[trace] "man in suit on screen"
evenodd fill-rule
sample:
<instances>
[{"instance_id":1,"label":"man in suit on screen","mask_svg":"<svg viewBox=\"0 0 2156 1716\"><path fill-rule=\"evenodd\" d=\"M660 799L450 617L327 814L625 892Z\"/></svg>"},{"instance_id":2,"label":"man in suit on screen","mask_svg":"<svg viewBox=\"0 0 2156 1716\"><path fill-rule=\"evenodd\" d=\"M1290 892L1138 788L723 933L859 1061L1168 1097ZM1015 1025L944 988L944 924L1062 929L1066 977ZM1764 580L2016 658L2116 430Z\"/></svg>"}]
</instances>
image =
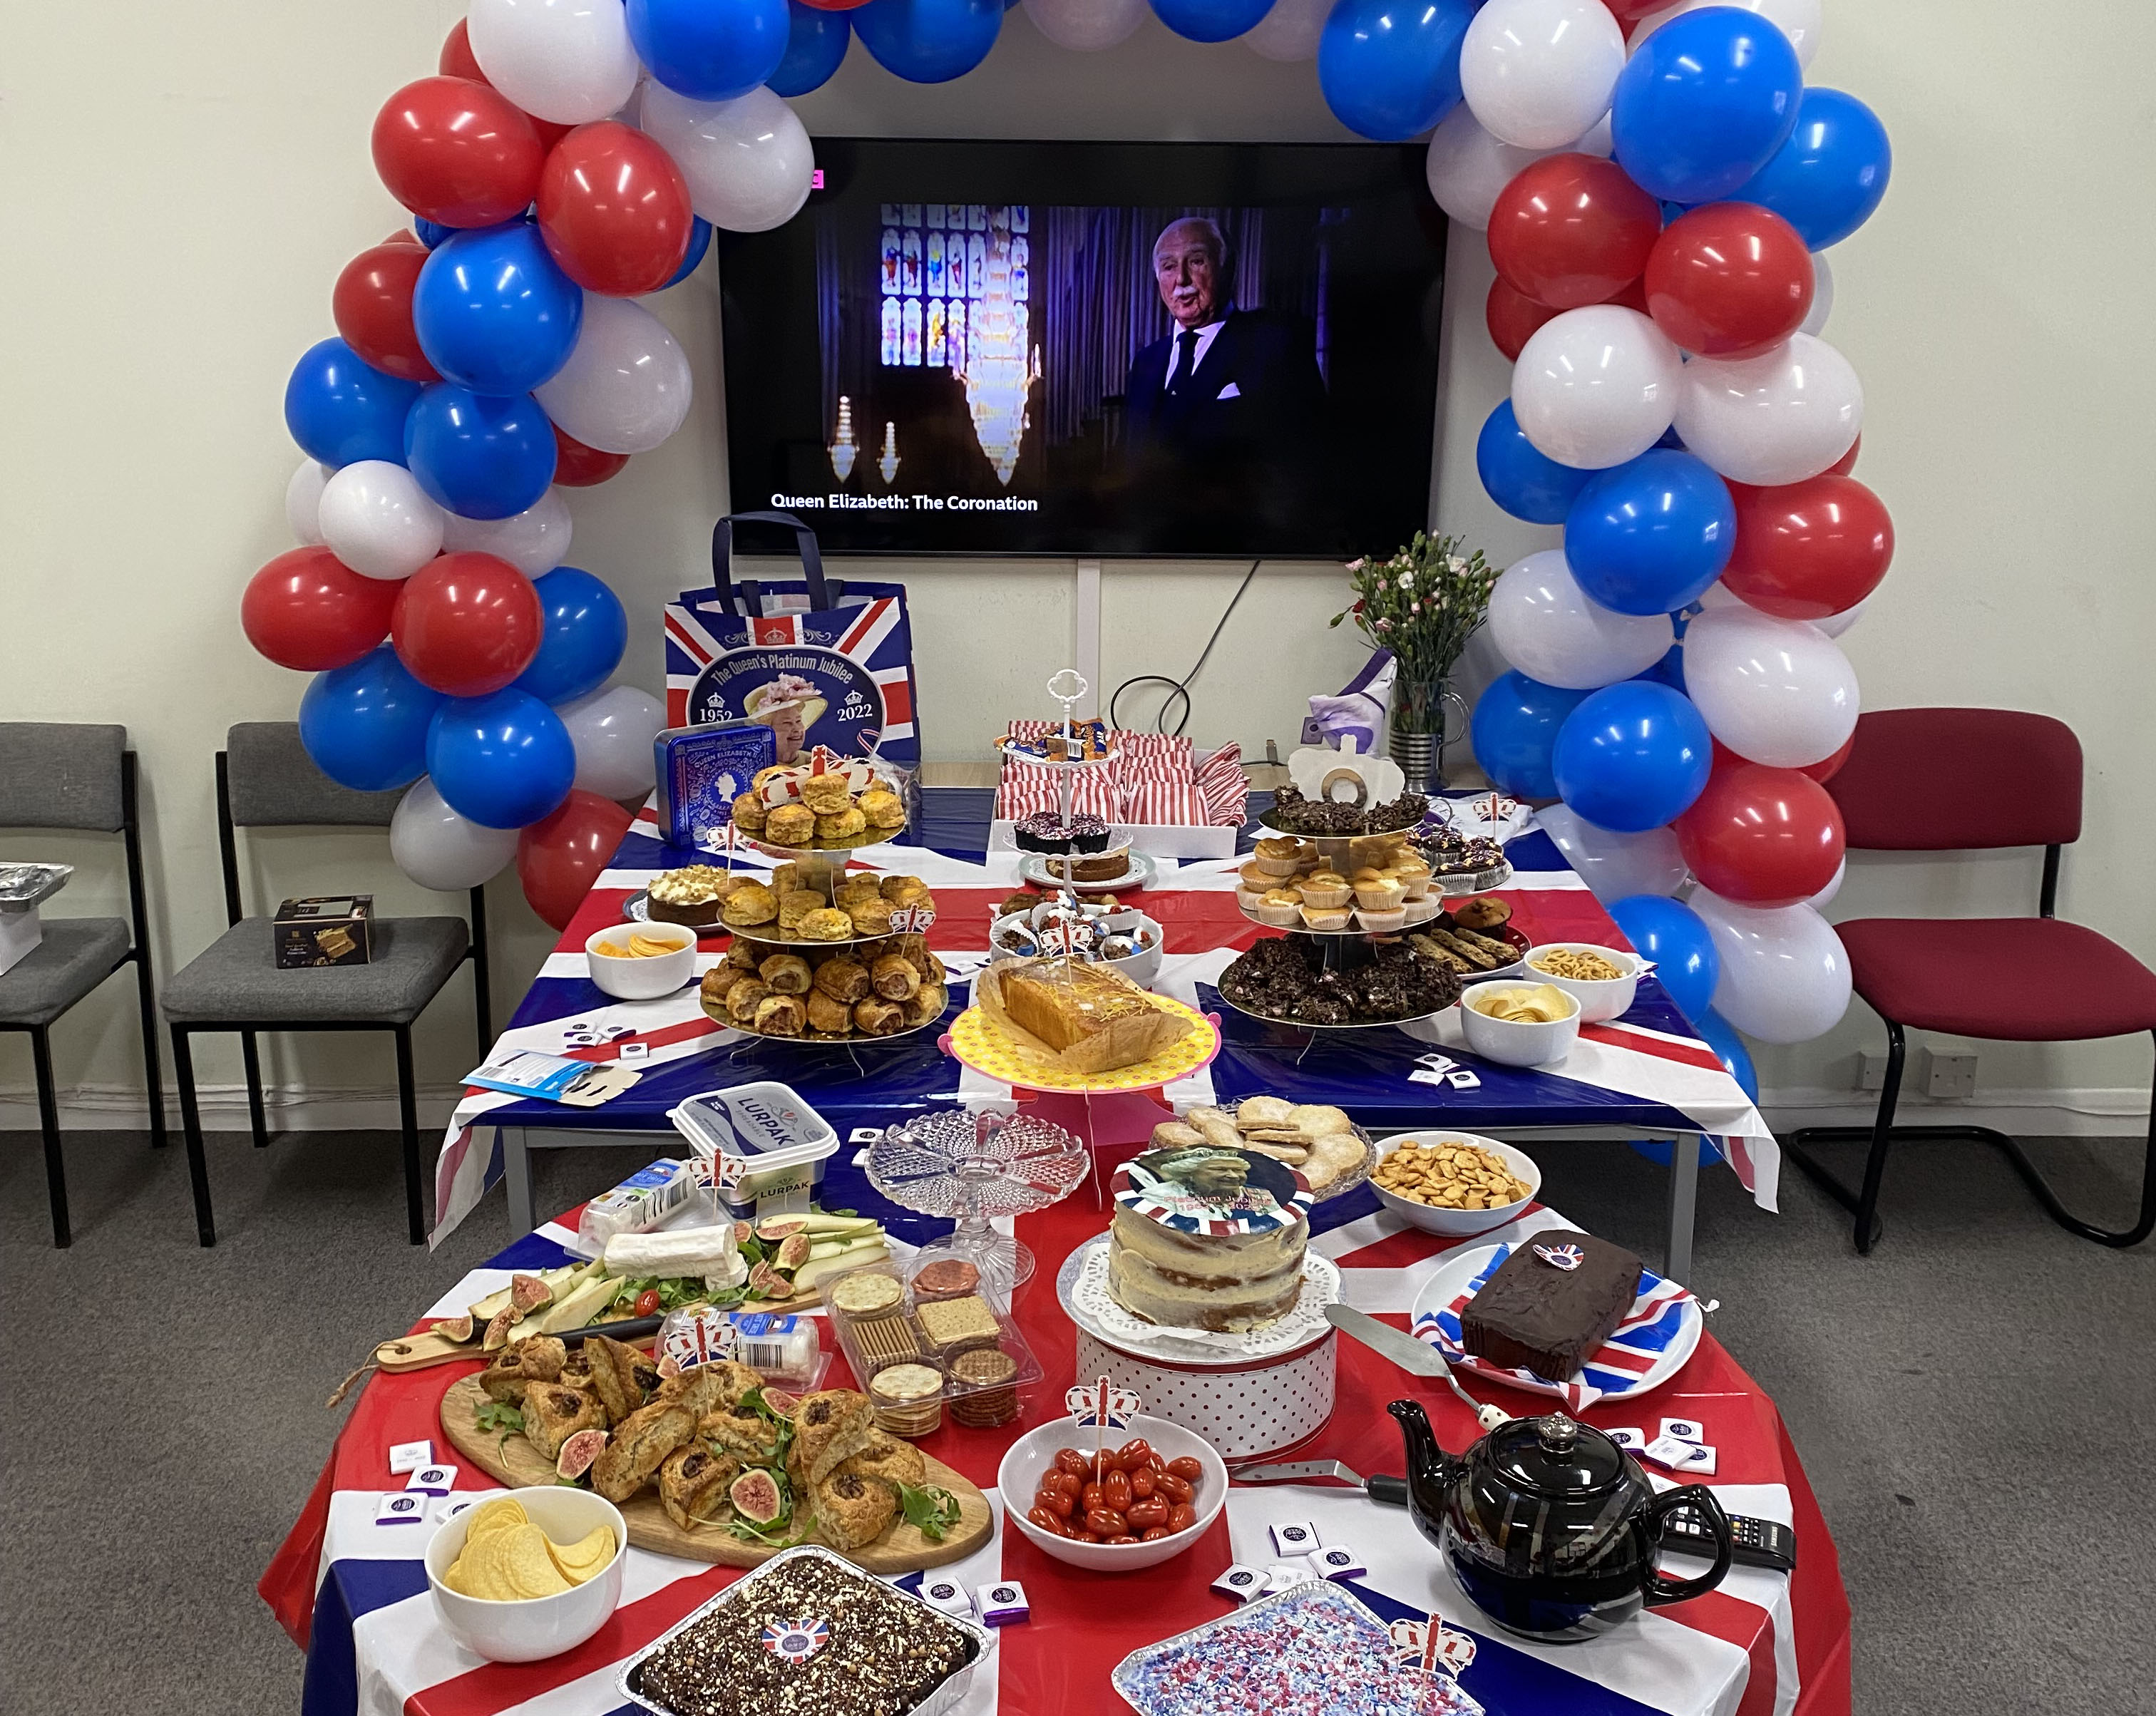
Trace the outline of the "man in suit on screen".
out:
<instances>
[{"instance_id":1,"label":"man in suit on screen","mask_svg":"<svg viewBox=\"0 0 2156 1716\"><path fill-rule=\"evenodd\" d=\"M1224 549L1265 537L1266 521L1283 519L1310 503L1317 477L1326 398L1312 324L1301 316L1235 306L1231 258L1219 226L1207 218L1187 217L1171 223L1156 239L1152 255L1154 282L1176 329L1137 352L1126 387L1127 451L1137 503L1172 526L1181 547Z\"/></svg>"}]
</instances>

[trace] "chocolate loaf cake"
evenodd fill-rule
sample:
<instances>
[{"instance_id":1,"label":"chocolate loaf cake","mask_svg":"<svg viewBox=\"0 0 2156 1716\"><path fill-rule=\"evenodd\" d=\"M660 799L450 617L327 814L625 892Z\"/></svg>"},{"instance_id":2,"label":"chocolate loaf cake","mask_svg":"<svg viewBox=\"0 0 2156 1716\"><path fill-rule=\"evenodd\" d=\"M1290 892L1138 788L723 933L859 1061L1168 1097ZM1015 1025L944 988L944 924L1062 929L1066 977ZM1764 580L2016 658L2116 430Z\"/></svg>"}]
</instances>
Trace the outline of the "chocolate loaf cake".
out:
<instances>
[{"instance_id":1,"label":"chocolate loaf cake","mask_svg":"<svg viewBox=\"0 0 2156 1716\"><path fill-rule=\"evenodd\" d=\"M1517 1246L1460 1313L1462 1340L1467 1352L1505 1369L1525 1369L1549 1381L1568 1382L1616 1328L1636 1297L1641 1266L1636 1256L1614 1244L1576 1231L1550 1230Z\"/></svg>"}]
</instances>

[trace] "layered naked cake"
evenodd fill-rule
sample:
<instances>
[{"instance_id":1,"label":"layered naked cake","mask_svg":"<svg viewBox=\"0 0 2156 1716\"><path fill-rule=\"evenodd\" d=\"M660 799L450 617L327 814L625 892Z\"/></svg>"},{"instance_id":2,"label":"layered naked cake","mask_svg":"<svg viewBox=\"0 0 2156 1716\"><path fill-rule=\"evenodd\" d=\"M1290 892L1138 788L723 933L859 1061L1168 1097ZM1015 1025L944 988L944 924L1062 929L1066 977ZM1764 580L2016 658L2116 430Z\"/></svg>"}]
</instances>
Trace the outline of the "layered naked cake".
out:
<instances>
[{"instance_id":1,"label":"layered naked cake","mask_svg":"<svg viewBox=\"0 0 2156 1716\"><path fill-rule=\"evenodd\" d=\"M1116 1303L1134 1315L1161 1326L1232 1333L1263 1329L1279 1321L1296 1304L1303 1284L1311 1189L1287 1164L1256 1153L1207 1146L1150 1151L1117 1169L1113 1184L1116 1207L1110 1230L1108 1292Z\"/></svg>"}]
</instances>

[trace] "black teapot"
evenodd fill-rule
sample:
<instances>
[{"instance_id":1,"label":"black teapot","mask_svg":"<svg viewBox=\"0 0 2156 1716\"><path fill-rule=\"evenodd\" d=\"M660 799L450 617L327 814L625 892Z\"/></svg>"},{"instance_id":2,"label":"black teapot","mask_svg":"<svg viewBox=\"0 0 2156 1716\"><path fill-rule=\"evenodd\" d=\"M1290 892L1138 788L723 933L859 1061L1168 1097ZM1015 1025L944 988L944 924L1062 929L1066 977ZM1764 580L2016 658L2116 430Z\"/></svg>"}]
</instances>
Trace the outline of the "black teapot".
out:
<instances>
[{"instance_id":1,"label":"black teapot","mask_svg":"<svg viewBox=\"0 0 2156 1716\"><path fill-rule=\"evenodd\" d=\"M1441 1450L1421 1403L1396 1400L1388 1409L1399 1424L1405 1447L1409 1506L1419 1530L1443 1551L1466 1594L1505 1631L1546 1642L1574 1642L1609 1632L1645 1608L1667 1606L1704 1595L1718 1586L1731 1564L1732 1528L1711 1490L1694 1483L1657 1493L1640 1466L1609 1436L1560 1412L1499 1424L1459 1459ZM1712 1569L1697 1579L1678 1580L1657 1570L1658 1543L1668 1516L1688 1508L1705 1521L1717 1544Z\"/></svg>"}]
</instances>

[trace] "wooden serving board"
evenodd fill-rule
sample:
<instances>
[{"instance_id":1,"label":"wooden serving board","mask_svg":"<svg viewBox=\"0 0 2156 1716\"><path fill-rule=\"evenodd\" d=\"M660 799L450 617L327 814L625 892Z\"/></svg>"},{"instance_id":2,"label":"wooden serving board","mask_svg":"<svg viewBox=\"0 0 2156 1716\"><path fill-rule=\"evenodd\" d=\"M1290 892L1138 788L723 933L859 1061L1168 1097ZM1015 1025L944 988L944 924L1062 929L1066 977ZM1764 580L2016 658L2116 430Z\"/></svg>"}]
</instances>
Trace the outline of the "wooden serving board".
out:
<instances>
[{"instance_id":1,"label":"wooden serving board","mask_svg":"<svg viewBox=\"0 0 2156 1716\"><path fill-rule=\"evenodd\" d=\"M931 1541L901 1518L876 1542L839 1554L871 1574L896 1574L927 1569L961 1559L982 1546L992 1529L993 1513L984 1495L963 1475L927 1456L927 1482L949 1491L958 1501L962 1516L941 1543ZM558 1482L554 1468L521 1434L482 1431L477 1424L477 1413L488 1401L476 1375L453 1383L442 1401L439 1421L449 1440L465 1458L497 1480L511 1486L549 1485ZM667 1514L654 1489L649 1487L620 1506L632 1544L651 1551L736 1567L757 1566L778 1552L737 1537L714 1525L684 1530Z\"/></svg>"}]
</instances>

